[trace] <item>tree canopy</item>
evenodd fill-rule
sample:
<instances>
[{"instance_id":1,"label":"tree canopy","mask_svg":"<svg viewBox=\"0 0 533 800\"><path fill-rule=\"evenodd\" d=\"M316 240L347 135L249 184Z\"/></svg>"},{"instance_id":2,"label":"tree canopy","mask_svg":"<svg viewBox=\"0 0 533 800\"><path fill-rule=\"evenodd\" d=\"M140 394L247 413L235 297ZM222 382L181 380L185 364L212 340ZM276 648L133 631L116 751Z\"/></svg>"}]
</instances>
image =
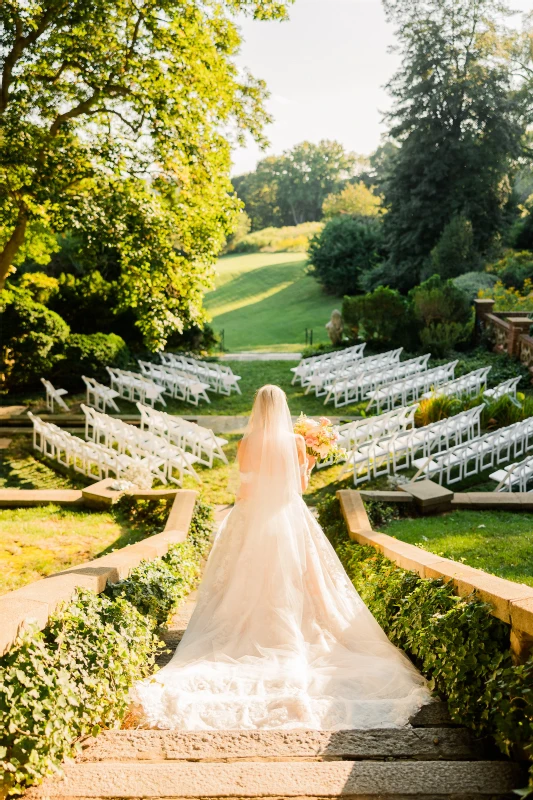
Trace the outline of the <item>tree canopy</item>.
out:
<instances>
[{"instance_id":1,"label":"tree canopy","mask_svg":"<svg viewBox=\"0 0 533 800\"><path fill-rule=\"evenodd\" d=\"M56 247L55 233L69 229L82 233L87 242L116 248L119 256L121 304L134 309L146 341L153 348L163 347L169 333L203 319L201 299L211 280L214 261L236 219L239 206L229 181L231 142L242 142L247 132L263 143L262 128L269 119L262 104L267 93L263 82L240 72L233 59L241 40L232 14L240 11L261 19L285 18L290 0L8 0L0 5L0 287L15 263L33 249L42 264Z\"/></svg>"},{"instance_id":2,"label":"tree canopy","mask_svg":"<svg viewBox=\"0 0 533 800\"><path fill-rule=\"evenodd\" d=\"M339 142L324 140L316 144L305 141L279 156L267 157L259 162L255 171L235 178L233 183L239 197L245 204L246 211L252 221L253 230L274 226L289 226L321 220L323 202L328 195L339 191L347 180L355 174L358 158L352 153L348 153Z\"/></svg>"},{"instance_id":3,"label":"tree canopy","mask_svg":"<svg viewBox=\"0 0 533 800\"><path fill-rule=\"evenodd\" d=\"M358 182L346 184L343 190L336 194L331 194L326 197L322 208L324 217L328 218L342 214L348 214L356 216L369 217L377 216L382 213L382 199L379 195L375 194L372 188L368 188L362 180Z\"/></svg>"},{"instance_id":4,"label":"tree canopy","mask_svg":"<svg viewBox=\"0 0 533 800\"><path fill-rule=\"evenodd\" d=\"M387 174L383 186L388 213L384 217L385 238L390 254L389 270L379 280L406 290L416 283L424 263L452 218L462 217L471 223L474 249L484 253L505 222L505 206L510 194L509 176L521 151L521 140L525 128L524 107L513 85L511 60L506 55L499 27L506 8L497 0L383 0L389 20L395 23L402 60L400 68L388 86L395 102L389 118L392 138L400 147L387 163Z\"/></svg>"}]
</instances>

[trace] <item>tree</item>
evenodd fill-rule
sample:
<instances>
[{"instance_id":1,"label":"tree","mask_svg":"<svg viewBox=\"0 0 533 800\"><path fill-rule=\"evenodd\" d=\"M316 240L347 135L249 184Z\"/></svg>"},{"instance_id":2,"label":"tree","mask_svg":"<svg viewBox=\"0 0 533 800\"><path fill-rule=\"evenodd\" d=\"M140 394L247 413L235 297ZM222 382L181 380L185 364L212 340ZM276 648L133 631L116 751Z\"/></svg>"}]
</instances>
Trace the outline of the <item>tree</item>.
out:
<instances>
[{"instance_id":1,"label":"tree","mask_svg":"<svg viewBox=\"0 0 533 800\"><path fill-rule=\"evenodd\" d=\"M353 297L345 296L343 301L342 312L345 323L352 331L362 339L382 345L396 346L400 343L404 344L412 329L410 322L410 309L406 298L397 291L380 285L374 292Z\"/></svg>"},{"instance_id":2,"label":"tree","mask_svg":"<svg viewBox=\"0 0 533 800\"><path fill-rule=\"evenodd\" d=\"M381 224L374 218L358 218L342 215L328 221L321 232L311 239L308 251L312 271L327 292L338 295L354 294L360 290L360 279L362 274L373 267L380 260L381 234Z\"/></svg>"},{"instance_id":3,"label":"tree","mask_svg":"<svg viewBox=\"0 0 533 800\"><path fill-rule=\"evenodd\" d=\"M477 257L474 246L472 224L461 215L455 215L444 229L435 247L431 252L431 271L445 278L453 278L473 270L477 265Z\"/></svg>"},{"instance_id":4,"label":"tree","mask_svg":"<svg viewBox=\"0 0 533 800\"><path fill-rule=\"evenodd\" d=\"M273 226L293 226L304 222L317 221L322 218L322 206L327 196L339 190L347 180L354 175L358 162L357 157L352 153L347 153L341 144L334 141L324 140L316 144L304 142L276 157L269 157L259 162L255 171L234 179L234 186L239 197L245 204L246 210L252 220L252 230Z\"/></svg>"},{"instance_id":5,"label":"tree","mask_svg":"<svg viewBox=\"0 0 533 800\"><path fill-rule=\"evenodd\" d=\"M322 208L324 217L329 218L343 214L349 214L353 216L368 217L378 216L382 211L382 199L377 195L361 181L357 183L348 183L340 193L328 195L324 201Z\"/></svg>"},{"instance_id":6,"label":"tree","mask_svg":"<svg viewBox=\"0 0 533 800\"><path fill-rule=\"evenodd\" d=\"M283 222L277 199L277 183L278 163L280 159L276 157L268 157L258 162L256 169L252 172L237 176L232 179L233 186L238 197L244 204L245 210L251 221L251 230L255 231L271 227L283 227Z\"/></svg>"},{"instance_id":7,"label":"tree","mask_svg":"<svg viewBox=\"0 0 533 800\"><path fill-rule=\"evenodd\" d=\"M0 7L0 287L24 245L41 226L55 233L69 229L82 230L90 242L108 242L118 251L121 265L121 303L134 309L147 343L154 348L163 347L168 333L203 319L201 297L211 280L213 263L233 225L239 205L232 193L229 178L231 140L243 141L246 131L263 143L262 126L269 119L263 108L265 84L241 73L233 59L241 40L231 15L239 10L261 19L284 18L290 0L41 0L6 0Z\"/></svg>"},{"instance_id":8,"label":"tree","mask_svg":"<svg viewBox=\"0 0 533 800\"><path fill-rule=\"evenodd\" d=\"M391 136L401 146L388 165L388 177L384 184L386 213L384 220L386 242L390 252L390 276L395 277L395 285L406 290L416 283L423 265L448 223L458 214L471 221L475 249L483 254L505 221L504 207L510 192L508 176L520 152L524 123L522 105L512 91L510 62L503 57L498 27L504 9L498 0L383 0L389 20L395 22L402 55L402 65L388 86L395 104L388 118L392 125Z\"/></svg>"}]
</instances>

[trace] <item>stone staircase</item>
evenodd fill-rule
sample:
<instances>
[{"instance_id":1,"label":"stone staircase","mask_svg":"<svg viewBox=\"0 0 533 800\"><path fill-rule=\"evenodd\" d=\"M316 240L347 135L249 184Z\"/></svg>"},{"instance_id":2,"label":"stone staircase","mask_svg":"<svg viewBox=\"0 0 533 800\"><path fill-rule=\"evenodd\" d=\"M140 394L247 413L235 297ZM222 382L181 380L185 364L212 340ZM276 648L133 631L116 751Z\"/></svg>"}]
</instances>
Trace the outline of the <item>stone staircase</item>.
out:
<instances>
[{"instance_id":1,"label":"stone staircase","mask_svg":"<svg viewBox=\"0 0 533 800\"><path fill-rule=\"evenodd\" d=\"M187 798L249 800L269 799L321 800L338 797L357 800L516 800L513 790L525 785L527 780L519 766L503 759L487 742L475 740L467 730L452 724L445 703L435 703L425 707L412 719L410 728L327 732L303 730L277 731L229 731L187 732L128 729L105 732L83 742L83 750L74 763L64 765L64 777L49 779L26 794L26 800L105 800L153 798L180 800ZM169 661L186 628L195 605L196 596L193 592L181 607L163 637L168 650L157 659L160 667ZM228 508L218 507L217 522L227 514Z\"/></svg>"},{"instance_id":2,"label":"stone staircase","mask_svg":"<svg viewBox=\"0 0 533 800\"><path fill-rule=\"evenodd\" d=\"M27 799L106 798L201 798L205 800L227 798L255 800L259 798L311 800L339 797L355 800L452 800L500 800L513 797L512 790L524 785L526 779L517 765L499 758L484 742L476 741L465 729L451 725L444 704L436 703L421 711L412 721L412 727L400 730L377 730L328 732L310 731L219 731L191 733L168 731L131 730L109 731L86 741L76 762L65 766L63 778L50 779L26 795Z\"/></svg>"}]
</instances>

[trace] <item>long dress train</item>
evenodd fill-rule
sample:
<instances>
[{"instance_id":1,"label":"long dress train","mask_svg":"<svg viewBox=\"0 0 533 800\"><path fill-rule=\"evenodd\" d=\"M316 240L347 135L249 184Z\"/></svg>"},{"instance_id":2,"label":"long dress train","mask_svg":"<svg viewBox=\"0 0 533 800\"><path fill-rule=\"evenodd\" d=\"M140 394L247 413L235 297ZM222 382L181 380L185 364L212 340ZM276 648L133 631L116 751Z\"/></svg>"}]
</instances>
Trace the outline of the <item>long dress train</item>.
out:
<instances>
[{"instance_id":1,"label":"long dress train","mask_svg":"<svg viewBox=\"0 0 533 800\"><path fill-rule=\"evenodd\" d=\"M431 699L424 680L402 652L394 647L364 604L348 578L333 548L299 494L293 492L288 501L258 508L257 497L239 500L220 528L207 563L195 611L171 662L153 677L137 684L132 698L142 707L148 726L181 730L302 728L331 730L404 726L419 707Z\"/></svg>"}]
</instances>

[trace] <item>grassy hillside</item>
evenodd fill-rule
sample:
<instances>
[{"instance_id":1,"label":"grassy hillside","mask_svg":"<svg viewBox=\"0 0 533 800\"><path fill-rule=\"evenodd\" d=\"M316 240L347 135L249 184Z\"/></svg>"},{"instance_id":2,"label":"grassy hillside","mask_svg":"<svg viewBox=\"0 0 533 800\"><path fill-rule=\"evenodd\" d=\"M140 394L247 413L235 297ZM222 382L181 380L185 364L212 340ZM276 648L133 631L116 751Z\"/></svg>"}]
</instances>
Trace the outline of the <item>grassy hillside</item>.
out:
<instances>
[{"instance_id":1,"label":"grassy hillside","mask_svg":"<svg viewBox=\"0 0 533 800\"><path fill-rule=\"evenodd\" d=\"M312 328L314 332L314 342L327 341L327 334L324 327L333 309L340 306L341 299L325 295L313 277L306 275L306 259L299 253L258 253L251 254L226 256L218 262L217 288L206 296L205 304L213 318L213 326L217 332L225 330L225 349L234 352L251 350L262 351L297 351L305 345L305 328Z\"/></svg>"}]
</instances>

